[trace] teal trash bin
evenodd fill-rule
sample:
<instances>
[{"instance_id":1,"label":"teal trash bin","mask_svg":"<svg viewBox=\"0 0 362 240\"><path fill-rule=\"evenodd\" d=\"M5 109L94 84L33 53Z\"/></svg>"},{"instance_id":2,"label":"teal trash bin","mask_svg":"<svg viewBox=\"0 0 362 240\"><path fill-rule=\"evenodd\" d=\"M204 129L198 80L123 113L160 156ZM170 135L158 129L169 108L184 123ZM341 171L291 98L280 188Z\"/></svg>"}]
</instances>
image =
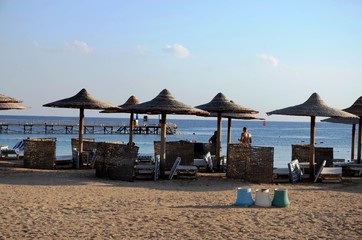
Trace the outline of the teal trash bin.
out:
<instances>
[{"instance_id":1,"label":"teal trash bin","mask_svg":"<svg viewBox=\"0 0 362 240\"><path fill-rule=\"evenodd\" d=\"M288 207L290 206L290 202L288 196L288 190L286 189L275 189L274 193L273 202L272 200L272 205L278 207Z\"/></svg>"}]
</instances>

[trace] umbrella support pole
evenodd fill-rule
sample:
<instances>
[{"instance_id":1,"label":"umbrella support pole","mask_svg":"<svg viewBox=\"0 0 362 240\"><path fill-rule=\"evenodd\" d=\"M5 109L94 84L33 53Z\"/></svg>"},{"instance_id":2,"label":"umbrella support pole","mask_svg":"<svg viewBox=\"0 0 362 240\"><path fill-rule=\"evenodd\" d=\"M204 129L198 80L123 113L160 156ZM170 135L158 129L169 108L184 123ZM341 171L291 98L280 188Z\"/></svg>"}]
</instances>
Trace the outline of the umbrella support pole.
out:
<instances>
[{"instance_id":1,"label":"umbrella support pole","mask_svg":"<svg viewBox=\"0 0 362 240\"><path fill-rule=\"evenodd\" d=\"M352 135L351 150L351 159L352 161L355 157L355 146L356 130L356 124L353 124L352 127Z\"/></svg>"},{"instance_id":2,"label":"umbrella support pole","mask_svg":"<svg viewBox=\"0 0 362 240\"><path fill-rule=\"evenodd\" d=\"M161 140L160 145L161 143L160 150L160 177L163 178L165 177L166 153L166 113L162 113L161 118Z\"/></svg>"},{"instance_id":3,"label":"umbrella support pole","mask_svg":"<svg viewBox=\"0 0 362 240\"><path fill-rule=\"evenodd\" d=\"M79 160L79 165L82 166L83 148L83 140L84 122L84 108L80 108L79 126L79 135L78 142Z\"/></svg>"},{"instance_id":4,"label":"umbrella support pole","mask_svg":"<svg viewBox=\"0 0 362 240\"><path fill-rule=\"evenodd\" d=\"M314 161L315 162L315 126L315 121L316 117L315 116L311 116L310 134L310 178L313 182L314 179L315 171Z\"/></svg>"},{"instance_id":5,"label":"umbrella support pole","mask_svg":"<svg viewBox=\"0 0 362 240\"><path fill-rule=\"evenodd\" d=\"M358 137L358 144L357 159L357 163L360 164L361 162L361 148L362 142L361 144L362 136L362 120L360 117L359 122Z\"/></svg>"},{"instance_id":6,"label":"umbrella support pole","mask_svg":"<svg viewBox=\"0 0 362 240\"><path fill-rule=\"evenodd\" d=\"M221 154L221 139L222 133L221 135L222 128L221 113L218 113L217 122L217 141L216 152L217 166L217 170L221 169L220 168Z\"/></svg>"}]
</instances>

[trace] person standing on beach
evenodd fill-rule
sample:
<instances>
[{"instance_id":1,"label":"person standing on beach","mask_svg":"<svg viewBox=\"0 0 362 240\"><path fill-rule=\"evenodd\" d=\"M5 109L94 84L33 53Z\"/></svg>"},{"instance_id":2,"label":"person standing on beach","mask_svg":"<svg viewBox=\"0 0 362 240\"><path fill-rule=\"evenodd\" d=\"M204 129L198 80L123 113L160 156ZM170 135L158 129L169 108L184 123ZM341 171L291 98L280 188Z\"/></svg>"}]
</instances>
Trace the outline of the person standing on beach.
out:
<instances>
[{"instance_id":1,"label":"person standing on beach","mask_svg":"<svg viewBox=\"0 0 362 240\"><path fill-rule=\"evenodd\" d=\"M252 135L251 135L246 127L245 128L244 126L243 131L239 140L241 144L248 146L250 146L252 142Z\"/></svg>"},{"instance_id":2,"label":"person standing on beach","mask_svg":"<svg viewBox=\"0 0 362 240\"><path fill-rule=\"evenodd\" d=\"M218 142L217 141L217 131L215 131L213 135L210 137L209 142L210 144Z\"/></svg>"}]
</instances>

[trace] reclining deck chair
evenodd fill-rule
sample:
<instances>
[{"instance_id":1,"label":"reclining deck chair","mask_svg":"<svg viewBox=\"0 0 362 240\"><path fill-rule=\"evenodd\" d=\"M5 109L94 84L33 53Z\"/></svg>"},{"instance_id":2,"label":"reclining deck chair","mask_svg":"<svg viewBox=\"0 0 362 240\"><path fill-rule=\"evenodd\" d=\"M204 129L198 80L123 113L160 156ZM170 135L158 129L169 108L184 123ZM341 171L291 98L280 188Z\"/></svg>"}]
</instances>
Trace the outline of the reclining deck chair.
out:
<instances>
[{"instance_id":1,"label":"reclining deck chair","mask_svg":"<svg viewBox=\"0 0 362 240\"><path fill-rule=\"evenodd\" d=\"M160 155L156 155L154 159L150 158L140 155L139 156L138 163L134 166L135 170L135 177L138 178L151 178L156 181L158 180L160 173ZM149 160L143 160L147 158Z\"/></svg>"},{"instance_id":2,"label":"reclining deck chair","mask_svg":"<svg viewBox=\"0 0 362 240\"><path fill-rule=\"evenodd\" d=\"M181 157L177 157L170 171L169 178L170 181L176 173L177 175L177 177L180 178L187 178L196 179L197 177L197 172L198 168L196 166L192 165L180 165L181 161Z\"/></svg>"},{"instance_id":3,"label":"reclining deck chair","mask_svg":"<svg viewBox=\"0 0 362 240\"><path fill-rule=\"evenodd\" d=\"M296 159L288 163L289 176L291 184L292 183L296 183L301 181L302 179L303 172L302 171L299 164L299 160Z\"/></svg>"},{"instance_id":4,"label":"reclining deck chair","mask_svg":"<svg viewBox=\"0 0 362 240\"><path fill-rule=\"evenodd\" d=\"M326 163L326 160L324 160L322 164L315 177L314 182L316 182L320 179L323 182L341 182L342 180L342 167L325 167Z\"/></svg>"},{"instance_id":5,"label":"reclining deck chair","mask_svg":"<svg viewBox=\"0 0 362 240\"><path fill-rule=\"evenodd\" d=\"M209 172L213 172L213 163L212 159L211 154L210 152L207 152L203 157L202 159L194 159L193 164L194 165L198 167L198 169L204 169Z\"/></svg>"},{"instance_id":6,"label":"reclining deck chair","mask_svg":"<svg viewBox=\"0 0 362 240\"><path fill-rule=\"evenodd\" d=\"M15 155L17 160L18 158L19 160L20 153L24 151L24 141L22 140L15 144L15 146L11 149L6 148L1 150L1 157L3 157L8 158L10 154L11 155Z\"/></svg>"}]
</instances>

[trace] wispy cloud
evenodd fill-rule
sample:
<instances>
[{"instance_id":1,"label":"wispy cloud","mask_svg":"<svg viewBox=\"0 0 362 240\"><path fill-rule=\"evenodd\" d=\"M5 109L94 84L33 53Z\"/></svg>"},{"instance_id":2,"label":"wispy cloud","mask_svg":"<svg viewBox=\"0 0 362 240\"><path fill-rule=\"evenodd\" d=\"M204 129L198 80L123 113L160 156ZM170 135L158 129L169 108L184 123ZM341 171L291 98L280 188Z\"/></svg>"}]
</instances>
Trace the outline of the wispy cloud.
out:
<instances>
[{"instance_id":1,"label":"wispy cloud","mask_svg":"<svg viewBox=\"0 0 362 240\"><path fill-rule=\"evenodd\" d=\"M186 58L190 56L190 51L186 48L183 46L179 44L174 44L170 45L168 44L162 49L167 53L172 54L172 55L177 57L180 58Z\"/></svg>"},{"instance_id":2,"label":"wispy cloud","mask_svg":"<svg viewBox=\"0 0 362 240\"><path fill-rule=\"evenodd\" d=\"M93 51L93 49L89 47L89 46L86 42L77 40L74 41L68 44L68 42L64 43L64 49L69 51L80 52L80 53L88 55L92 53Z\"/></svg>"},{"instance_id":3,"label":"wispy cloud","mask_svg":"<svg viewBox=\"0 0 362 240\"><path fill-rule=\"evenodd\" d=\"M273 65L274 67L278 66L279 62L279 60L273 56L271 55L261 54L256 55L261 59Z\"/></svg>"}]
</instances>

